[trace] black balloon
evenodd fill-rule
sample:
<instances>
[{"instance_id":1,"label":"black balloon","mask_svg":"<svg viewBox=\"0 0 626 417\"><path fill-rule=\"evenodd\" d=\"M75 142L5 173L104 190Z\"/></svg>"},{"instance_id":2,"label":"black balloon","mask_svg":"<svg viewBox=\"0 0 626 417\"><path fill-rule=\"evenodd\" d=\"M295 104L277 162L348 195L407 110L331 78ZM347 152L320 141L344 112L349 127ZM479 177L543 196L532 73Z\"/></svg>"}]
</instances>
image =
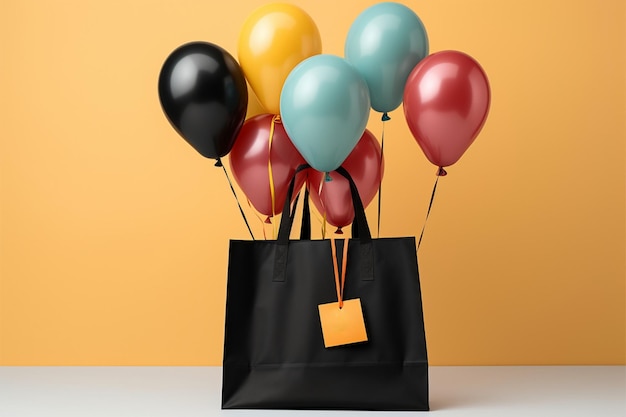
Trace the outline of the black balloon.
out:
<instances>
[{"instance_id":1,"label":"black balloon","mask_svg":"<svg viewBox=\"0 0 626 417\"><path fill-rule=\"evenodd\" d=\"M160 73L158 87L160 100L163 110L171 124L182 137L202 155L208 158L219 159L230 151L245 120L248 98L246 83L242 70L234 58L223 48L207 42L192 42L181 46L172 52L163 65Z\"/></svg>"}]
</instances>

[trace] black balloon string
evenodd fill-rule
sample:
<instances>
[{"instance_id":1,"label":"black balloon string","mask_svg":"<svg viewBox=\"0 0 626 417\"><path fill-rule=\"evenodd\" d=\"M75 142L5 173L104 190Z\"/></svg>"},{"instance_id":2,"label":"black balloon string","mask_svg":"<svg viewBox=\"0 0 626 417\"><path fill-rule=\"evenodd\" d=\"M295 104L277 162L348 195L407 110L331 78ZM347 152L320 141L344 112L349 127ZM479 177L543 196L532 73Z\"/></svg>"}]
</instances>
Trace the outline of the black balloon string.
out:
<instances>
[{"instance_id":1,"label":"black balloon string","mask_svg":"<svg viewBox=\"0 0 626 417\"><path fill-rule=\"evenodd\" d=\"M223 165L220 158L217 158L216 167L222 167L222 168L227 180L233 195L236 201L241 214L244 221L252 239L255 240L254 236L248 221L246 217L242 207L239 201L234 188L231 180L228 174L226 169Z\"/></svg>"}]
</instances>

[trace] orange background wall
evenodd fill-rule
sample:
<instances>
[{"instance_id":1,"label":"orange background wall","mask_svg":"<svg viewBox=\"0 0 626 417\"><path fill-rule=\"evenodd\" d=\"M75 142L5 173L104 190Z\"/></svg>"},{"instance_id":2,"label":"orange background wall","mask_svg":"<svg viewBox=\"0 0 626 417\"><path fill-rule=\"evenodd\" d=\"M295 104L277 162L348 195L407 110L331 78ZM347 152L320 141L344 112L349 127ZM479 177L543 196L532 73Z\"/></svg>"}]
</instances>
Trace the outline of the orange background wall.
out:
<instances>
[{"instance_id":1,"label":"orange background wall","mask_svg":"<svg viewBox=\"0 0 626 417\"><path fill-rule=\"evenodd\" d=\"M246 16L264 0L238 2L125 0L5 0L0 3L0 365L216 365L221 363L228 239L248 236L222 172L188 146L170 127L162 113L157 96L157 77L163 61L176 46L195 39L217 43L236 55L237 36ZM417 0L404 2L424 20L433 51L456 48L472 55L484 66L492 85L492 109L484 130L466 155L442 177L419 257L431 364L625 364L626 342L625 262L626 10L623 0L579 1ZM382 236L419 235L436 171L425 159L409 132L400 108L387 125ZM375 1L294 0L312 16L321 31L325 52L341 55L348 28L357 15ZM372 114L369 128L380 137L380 115ZM258 237L262 227L246 206ZM370 222L375 222L375 210L369 209ZM252 103L250 115L261 111Z\"/></svg>"}]
</instances>

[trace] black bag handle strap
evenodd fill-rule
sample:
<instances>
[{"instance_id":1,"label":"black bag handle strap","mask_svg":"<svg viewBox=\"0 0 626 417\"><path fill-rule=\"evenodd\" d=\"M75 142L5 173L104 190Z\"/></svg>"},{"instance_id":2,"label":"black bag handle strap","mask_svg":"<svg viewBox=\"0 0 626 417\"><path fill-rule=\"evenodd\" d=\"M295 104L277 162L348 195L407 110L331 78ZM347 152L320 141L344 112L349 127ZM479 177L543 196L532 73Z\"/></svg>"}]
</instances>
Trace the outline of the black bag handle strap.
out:
<instances>
[{"instance_id":1,"label":"black bag handle strap","mask_svg":"<svg viewBox=\"0 0 626 417\"><path fill-rule=\"evenodd\" d=\"M338 173L349 181L355 216L353 223L352 234L353 238L359 238L362 243L372 242L371 234L365 213L365 209L359 194L357 186L348 172L344 167L340 167L335 171Z\"/></svg>"},{"instance_id":2,"label":"black bag handle strap","mask_svg":"<svg viewBox=\"0 0 626 417\"><path fill-rule=\"evenodd\" d=\"M374 280L373 255L373 247L371 233L367 221L363 204L358 191L357 187L349 173L341 166L335 171L348 180L350 187L351 194L355 215L353 223L353 238L360 240L360 256L361 274L362 280ZM290 216L282 216L278 236L275 257L274 276L273 281L284 281L285 277L288 251L289 237L293 223L296 205L291 213L289 205L294 191L296 175L300 172L311 167L305 164L298 167L290 183L284 208L282 213L290 213ZM301 233L306 236L304 223L309 223L309 237L310 235L310 213L307 220L303 213L303 223ZM308 203L308 189L307 191L305 205Z\"/></svg>"},{"instance_id":3,"label":"black bag handle strap","mask_svg":"<svg viewBox=\"0 0 626 417\"><path fill-rule=\"evenodd\" d=\"M309 196L309 192L308 188L305 188L302 215L302 223L300 233L300 240L311 240L311 222L310 211ZM295 199L291 210L290 217L290 221L293 223L301 193L298 193Z\"/></svg>"},{"instance_id":4,"label":"black bag handle strap","mask_svg":"<svg viewBox=\"0 0 626 417\"><path fill-rule=\"evenodd\" d=\"M303 205L302 223L301 227L300 240L311 240L311 219L309 199L309 191L307 187L305 187L305 191ZM295 206L294 211L295 213Z\"/></svg>"},{"instance_id":5,"label":"black bag handle strap","mask_svg":"<svg viewBox=\"0 0 626 417\"><path fill-rule=\"evenodd\" d=\"M290 205L294 190L297 175L311 166L304 164L297 167L289 186L282 213L289 213L289 215L283 215L281 218L277 240L282 244L286 245L288 242L297 206L297 200L292 211ZM305 217L306 213L303 212L303 224L301 230L301 240L303 231L306 237L307 234L305 228ZM305 198L305 211L307 210L308 202L308 189ZM309 227L308 236L310 239L310 210L309 213Z\"/></svg>"},{"instance_id":6,"label":"black bag handle strap","mask_svg":"<svg viewBox=\"0 0 626 417\"><path fill-rule=\"evenodd\" d=\"M290 213L289 217L284 215L281 218L277 240L282 244L287 245L295 215L296 208L296 204L294 204L293 210L290 210L290 203L294 191L296 178L299 173L310 167L309 165L305 164L298 166L289 185L282 213Z\"/></svg>"},{"instance_id":7,"label":"black bag handle strap","mask_svg":"<svg viewBox=\"0 0 626 417\"><path fill-rule=\"evenodd\" d=\"M363 204L359 194L358 189L351 176L345 168L340 167L335 171L348 180L354 209L355 217L353 223L353 238L359 238L363 244L371 241L371 233L367 221ZM287 245L293 224L295 209L295 204L294 209L289 216L282 216L277 239L280 245ZM287 195L283 209L283 213L290 213L290 209L289 205L295 188L295 180L298 173L311 167L305 163L297 168L289 186ZM301 234L305 229L305 222L309 223L309 232L304 234L310 236L310 210L308 210L308 189L305 196L305 209L308 213L304 213Z\"/></svg>"}]
</instances>

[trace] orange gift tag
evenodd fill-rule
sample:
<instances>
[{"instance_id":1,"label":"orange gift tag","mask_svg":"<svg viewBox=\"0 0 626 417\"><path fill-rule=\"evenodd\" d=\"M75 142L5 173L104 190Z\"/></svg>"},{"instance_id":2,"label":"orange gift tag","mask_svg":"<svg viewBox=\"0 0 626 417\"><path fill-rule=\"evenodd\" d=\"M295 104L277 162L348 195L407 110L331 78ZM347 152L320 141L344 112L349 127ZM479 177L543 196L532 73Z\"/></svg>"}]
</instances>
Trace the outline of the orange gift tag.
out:
<instances>
[{"instance_id":1,"label":"orange gift tag","mask_svg":"<svg viewBox=\"0 0 626 417\"><path fill-rule=\"evenodd\" d=\"M318 305L324 342L326 348L336 346L368 341L364 322L362 308L360 299L343 300L343 289L345 284L348 250L348 239L344 240L341 281L339 279L339 274L335 240L331 238L331 249L333 261L335 282L338 302L334 302Z\"/></svg>"},{"instance_id":2,"label":"orange gift tag","mask_svg":"<svg viewBox=\"0 0 626 417\"><path fill-rule=\"evenodd\" d=\"M339 302L326 303L318 306L324 342L326 348L342 345L364 342L368 340L364 322L360 299L343 300L343 307L339 308Z\"/></svg>"}]
</instances>

